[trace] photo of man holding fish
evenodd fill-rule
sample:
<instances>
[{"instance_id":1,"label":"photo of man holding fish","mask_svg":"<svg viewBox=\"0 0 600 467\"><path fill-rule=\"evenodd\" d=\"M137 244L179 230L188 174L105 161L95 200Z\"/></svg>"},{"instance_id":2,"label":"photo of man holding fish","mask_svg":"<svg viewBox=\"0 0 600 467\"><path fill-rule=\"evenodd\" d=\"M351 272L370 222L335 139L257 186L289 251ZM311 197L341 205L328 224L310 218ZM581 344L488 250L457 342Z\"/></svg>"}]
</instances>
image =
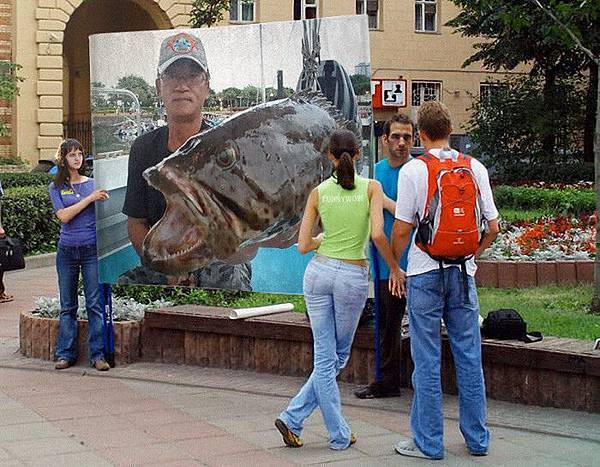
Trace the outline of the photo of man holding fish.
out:
<instances>
[{"instance_id":1,"label":"photo of man holding fish","mask_svg":"<svg viewBox=\"0 0 600 467\"><path fill-rule=\"evenodd\" d=\"M135 284L181 284L201 287L270 292L301 293L303 272L310 258L300 255L295 246L306 200L311 190L333 173L327 152L331 132L342 127L362 136L356 115L357 100L348 74L369 61L368 26L364 18L355 16L316 20L260 24L196 30L139 32L95 35L90 38L91 79L97 82L115 82L114 69L148 76L147 49L141 46L136 54L126 53L131 44L153 44L160 40L156 94L164 106L166 124L136 138L127 154L102 154L101 143L95 144L97 178L112 179L122 204L99 211L98 237L101 281ZM256 98L230 100L231 89L255 89ZM126 182L114 182L115 177L122 179L126 162ZM117 60L121 68L109 66ZM369 162L363 165L368 174Z\"/></svg>"},{"instance_id":2,"label":"photo of man holding fish","mask_svg":"<svg viewBox=\"0 0 600 467\"><path fill-rule=\"evenodd\" d=\"M188 241L196 242L204 236L202 232L189 231L182 236L176 234L177 221L170 224L168 215L163 223L170 225L163 232L164 238L159 238L162 232L151 228L164 217L166 209L178 198L170 198L168 204L163 193L148 185L143 177L144 171L171 155L191 137L210 128L202 119L202 109L209 92L210 75L203 45L199 38L188 33L182 32L165 38L161 44L156 83L157 93L166 110L167 124L138 137L132 145L129 157L128 178L123 213L128 216L127 224L129 239L144 264L122 274L119 283L147 283L157 282L171 285L180 284L214 288L225 288L239 290L250 290L251 267L249 263L227 264L220 261L206 262L193 269L183 267L182 260L187 255L180 253L186 250ZM157 267L162 259L173 265L169 268ZM147 238L154 239L155 251ZM148 236L149 231L153 232L152 236ZM189 238L196 234L197 238Z\"/></svg>"}]
</instances>

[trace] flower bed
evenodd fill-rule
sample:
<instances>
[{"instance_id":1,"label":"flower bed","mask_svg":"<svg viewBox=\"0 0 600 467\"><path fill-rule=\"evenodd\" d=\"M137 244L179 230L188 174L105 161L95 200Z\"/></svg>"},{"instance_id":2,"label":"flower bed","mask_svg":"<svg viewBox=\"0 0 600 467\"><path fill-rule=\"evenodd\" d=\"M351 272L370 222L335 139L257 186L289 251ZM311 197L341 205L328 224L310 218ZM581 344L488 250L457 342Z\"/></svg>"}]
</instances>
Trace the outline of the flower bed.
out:
<instances>
[{"instance_id":1,"label":"flower bed","mask_svg":"<svg viewBox=\"0 0 600 467\"><path fill-rule=\"evenodd\" d=\"M516 221L509 224L501 223L501 232L496 240L488 250L480 258L487 261L562 261L566 260L583 261L589 261L594 259L596 254L595 241L597 216L582 215L576 218L569 218L561 216L543 217L535 221Z\"/></svg>"},{"instance_id":2,"label":"flower bed","mask_svg":"<svg viewBox=\"0 0 600 467\"><path fill-rule=\"evenodd\" d=\"M23 312L20 317L20 351L24 356L50 360L54 360L55 348L59 327L58 319L60 306L58 298L39 297L35 299L35 312ZM141 356L142 322L146 309L153 306L158 307L170 306L171 302L157 301L147 305L141 304L132 299L114 297L113 302L113 312L115 347L115 360L117 364L131 363L139 360ZM87 321L84 298L80 295L78 313L78 364L87 365Z\"/></svg>"}]
</instances>

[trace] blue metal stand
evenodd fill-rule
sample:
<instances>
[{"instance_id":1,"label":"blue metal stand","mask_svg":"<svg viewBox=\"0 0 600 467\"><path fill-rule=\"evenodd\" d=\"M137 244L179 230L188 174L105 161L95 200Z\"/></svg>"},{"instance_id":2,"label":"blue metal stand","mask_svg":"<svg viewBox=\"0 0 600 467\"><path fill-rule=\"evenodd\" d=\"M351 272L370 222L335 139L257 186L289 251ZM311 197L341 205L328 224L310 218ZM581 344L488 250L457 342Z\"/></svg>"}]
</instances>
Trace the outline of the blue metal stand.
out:
<instances>
[{"instance_id":1,"label":"blue metal stand","mask_svg":"<svg viewBox=\"0 0 600 467\"><path fill-rule=\"evenodd\" d=\"M374 281L374 291L375 313L374 340L375 338L375 379L378 384L381 380L381 367L380 344L380 335L379 330L380 322L380 311L379 288L379 268L377 250L374 244L371 243L372 268Z\"/></svg>"},{"instance_id":2,"label":"blue metal stand","mask_svg":"<svg viewBox=\"0 0 600 467\"><path fill-rule=\"evenodd\" d=\"M101 296L102 300L102 305L104 313L103 316L103 328L104 350L104 355L107 362L111 367L115 367L114 338L112 300L112 290L110 284L103 283L101 284L102 292Z\"/></svg>"}]
</instances>

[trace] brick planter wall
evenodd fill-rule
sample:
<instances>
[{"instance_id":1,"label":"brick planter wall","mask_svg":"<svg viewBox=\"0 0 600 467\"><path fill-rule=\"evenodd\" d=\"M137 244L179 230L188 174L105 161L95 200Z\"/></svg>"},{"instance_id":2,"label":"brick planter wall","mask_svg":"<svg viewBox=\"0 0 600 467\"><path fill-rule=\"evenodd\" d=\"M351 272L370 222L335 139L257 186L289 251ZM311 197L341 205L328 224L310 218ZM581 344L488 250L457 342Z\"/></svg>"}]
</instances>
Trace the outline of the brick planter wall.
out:
<instances>
[{"instance_id":1,"label":"brick planter wall","mask_svg":"<svg viewBox=\"0 0 600 467\"><path fill-rule=\"evenodd\" d=\"M24 311L20 316L19 334L21 355L53 361L59 325L59 319L41 318ZM117 364L131 363L140 360L141 321L124 321L122 322L114 322L115 344L115 360ZM88 365L87 338L87 321L78 320L78 338L79 356L77 364Z\"/></svg>"},{"instance_id":2,"label":"brick planter wall","mask_svg":"<svg viewBox=\"0 0 600 467\"><path fill-rule=\"evenodd\" d=\"M142 345L142 360L223 368L251 370L275 374L307 377L312 369L312 337L309 324L305 316L298 313L285 313L242 320L229 320L227 309L187 305L168 308L148 310L144 319ZM543 341L530 344L512 341L483 340L482 344L483 368L487 383L488 397L520 403L600 412L600 352L591 350L592 342L573 339L545 337ZM374 343L373 328L363 328L357 330L348 364L337 379L341 381L365 384L374 377ZM456 394L454 365L448 340L442 337L441 383L444 393ZM402 339L402 386L409 386L413 366L410 354L409 338Z\"/></svg>"},{"instance_id":3,"label":"brick planter wall","mask_svg":"<svg viewBox=\"0 0 600 467\"><path fill-rule=\"evenodd\" d=\"M541 286L545 285L590 284L594 282L594 261L542 261L538 262L530 261L477 261L478 268L476 276L477 286L504 288L521 288Z\"/></svg>"}]
</instances>

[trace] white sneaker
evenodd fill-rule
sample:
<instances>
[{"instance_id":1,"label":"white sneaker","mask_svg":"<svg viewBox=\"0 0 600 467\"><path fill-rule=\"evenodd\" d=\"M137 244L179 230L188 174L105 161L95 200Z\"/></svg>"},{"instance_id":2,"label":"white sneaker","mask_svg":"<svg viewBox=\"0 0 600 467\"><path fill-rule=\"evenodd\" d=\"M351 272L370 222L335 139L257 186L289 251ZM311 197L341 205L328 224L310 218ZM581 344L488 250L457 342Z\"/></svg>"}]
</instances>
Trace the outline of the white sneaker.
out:
<instances>
[{"instance_id":1,"label":"white sneaker","mask_svg":"<svg viewBox=\"0 0 600 467\"><path fill-rule=\"evenodd\" d=\"M433 459L422 452L414 443L413 438L408 440L402 440L397 443L394 447L395 450L398 454L410 457L420 458L427 459Z\"/></svg>"}]
</instances>

